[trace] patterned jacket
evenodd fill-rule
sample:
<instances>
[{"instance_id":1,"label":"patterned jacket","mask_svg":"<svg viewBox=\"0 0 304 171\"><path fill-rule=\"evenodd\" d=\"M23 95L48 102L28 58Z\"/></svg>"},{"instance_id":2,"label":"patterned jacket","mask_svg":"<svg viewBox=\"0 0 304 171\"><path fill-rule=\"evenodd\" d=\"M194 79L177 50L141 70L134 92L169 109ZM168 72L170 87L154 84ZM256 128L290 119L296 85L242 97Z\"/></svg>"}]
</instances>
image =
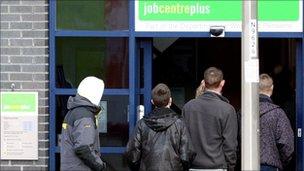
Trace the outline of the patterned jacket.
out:
<instances>
[{"instance_id":1,"label":"patterned jacket","mask_svg":"<svg viewBox=\"0 0 304 171\"><path fill-rule=\"evenodd\" d=\"M285 113L279 106L275 105L269 97L260 93L260 154L260 160L261 164L264 164L276 167L281 169L289 162L294 151L294 134L290 124L290 122Z\"/></svg>"}]
</instances>

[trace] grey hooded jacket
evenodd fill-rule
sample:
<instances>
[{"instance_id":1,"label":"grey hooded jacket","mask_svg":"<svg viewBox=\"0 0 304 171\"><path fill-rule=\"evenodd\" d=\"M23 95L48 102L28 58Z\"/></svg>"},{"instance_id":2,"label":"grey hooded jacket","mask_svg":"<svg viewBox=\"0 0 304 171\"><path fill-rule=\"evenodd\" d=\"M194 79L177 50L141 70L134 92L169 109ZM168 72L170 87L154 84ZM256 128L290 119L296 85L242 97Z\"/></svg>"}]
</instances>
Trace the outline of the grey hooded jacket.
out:
<instances>
[{"instance_id":1,"label":"grey hooded jacket","mask_svg":"<svg viewBox=\"0 0 304 171\"><path fill-rule=\"evenodd\" d=\"M61 170L64 171L70 170L77 171L89 171L94 170L99 171L105 169L105 163L101 160L99 150L100 146L99 141L99 134L96 126L95 119L95 115L100 111L100 107L93 104L87 99L81 96L77 95L74 97L70 97L67 106L69 111L65 117L62 127L61 148Z\"/></svg>"}]
</instances>

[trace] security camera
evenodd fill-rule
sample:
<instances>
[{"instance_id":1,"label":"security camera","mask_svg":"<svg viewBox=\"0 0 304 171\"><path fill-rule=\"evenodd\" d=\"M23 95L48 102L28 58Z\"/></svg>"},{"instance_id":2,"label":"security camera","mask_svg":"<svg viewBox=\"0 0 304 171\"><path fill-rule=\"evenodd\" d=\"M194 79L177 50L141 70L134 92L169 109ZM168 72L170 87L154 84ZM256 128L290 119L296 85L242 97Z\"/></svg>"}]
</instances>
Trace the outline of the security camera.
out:
<instances>
[{"instance_id":1,"label":"security camera","mask_svg":"<svg viewBox=\"0 0 304 171\"><path fill-rule=\"evenodd\" d=\"M225 27L223 26L211 26L210 29L210 33L211 37L224 37L225 35Z\"/></svg>"}]
</instances>

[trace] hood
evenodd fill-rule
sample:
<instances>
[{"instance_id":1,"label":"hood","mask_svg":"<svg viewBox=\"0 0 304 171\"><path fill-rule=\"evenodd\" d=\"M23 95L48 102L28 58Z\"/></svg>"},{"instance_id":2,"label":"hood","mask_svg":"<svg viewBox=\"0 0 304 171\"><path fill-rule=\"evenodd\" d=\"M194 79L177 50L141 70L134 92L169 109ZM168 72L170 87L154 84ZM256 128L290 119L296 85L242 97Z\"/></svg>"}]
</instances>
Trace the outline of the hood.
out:
<instances>
[{"instance_id":1,"label":"hood","mask_svg":"<svg viewBox=\"0 0 304 171\"><path fill-rule=\"evenodd\" d=\"M270 97L266 96L267 95L260 94L259 97L259 108L260 116L265 114L275 109L279 108L279 106L275 105L272 101Z\"/></svg>"},{"instance_id":2,"label":"hood","mask_svg":"<svg viewBox=\"0 0 304 171\"><path fill-rule=\"evenodd\" d=\"M150 116L145 116L143 119L146 125L153 130L157 132L165 131L168 128L173 124L175 123L178 118L180 118L180 116L174 112L174 111L169 108L156 108L148 115Z\"/></svg>"},{"instance_id":3,"label":"hood","mask_svg":"<svg viewBox=\"0 0 304 171\"><path fill-rule=\"evenodd\" d=\"M90 77L87 77L81 81L78 87L77 92L80 96L84 97L97 106L99 106L100 101L102 97L104 89L104 84L103 80L97 78L92 76L88 76Z\"/></svg>"},{"instance_id":4,"label":"hood","mask_svg":"<svg viewBox=\"0 0 304 171\"><path fill-rule=\"evenodd\" d=\"M91 111L92 113L97 114L98 114L101 109L100 107L92 103L87 99L77 94L75 97L70 96L67 103L67 107L69 110L79 107L85 107Z\"/></svg>"}]
</instances>

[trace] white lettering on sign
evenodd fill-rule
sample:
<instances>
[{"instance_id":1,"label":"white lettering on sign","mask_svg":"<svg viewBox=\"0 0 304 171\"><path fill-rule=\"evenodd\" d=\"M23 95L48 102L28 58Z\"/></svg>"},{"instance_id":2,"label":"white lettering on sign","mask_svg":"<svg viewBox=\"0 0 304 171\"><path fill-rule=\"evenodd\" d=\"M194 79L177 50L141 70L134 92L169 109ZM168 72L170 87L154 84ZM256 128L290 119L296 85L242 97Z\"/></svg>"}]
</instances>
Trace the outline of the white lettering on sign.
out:
<instances>
[{"instance_id":1,"label":"white lettering on sign","mask_svg":"<svg viewBox=\"0 0 304 171\"><path fill-rule=\"evenodd\" d=\"M135 0L135 31L144 32L209 32L210 27L216 25L224 26L226 32L242 32L242 17L237 15L241 15L241 1L239 2L233 0L201 1L190 0L186 1L168 0ZM258 23L258 32L303 32L303 0L282 0L280 1L273 1L272 4L279 8L273 9L268 9L269 3L260 3L259 8L266 12L260 15L260 19ZM233 12L228 12L233 8ZM281 13L277 11L282 11Z\"/></svg>"},{"instance_id":2,"label":"white lettering on sign","mask_svg":"<svg viewBox=\"0 0 304 171\"><path fill-rule=\"evenodd\" d=\"M144 16L146 16L150 14L166 14L164 15L173 14L185 14L191 16L195 15L199 15L210 14L211 12L211 7L208 5L201 5L198 3L190 5L185 5L177 3L178 4L170 5L166 4L162 5L159 5L154 2L155 3L151 4L144 3L144 8L143 12Z\"/></svg>"},{"instance_id":3,"label":"white lettering on sign","mask_svg":"<svg viewBox=\"0 0 304 171\"><path fill-rule=\"evenodd\" d=\"M249 46L250 44L249 51L249 55L250 59L258 58L257 57L257 21L255 20L250 20L249 29Z\"/></svg>"}]
</instances>

